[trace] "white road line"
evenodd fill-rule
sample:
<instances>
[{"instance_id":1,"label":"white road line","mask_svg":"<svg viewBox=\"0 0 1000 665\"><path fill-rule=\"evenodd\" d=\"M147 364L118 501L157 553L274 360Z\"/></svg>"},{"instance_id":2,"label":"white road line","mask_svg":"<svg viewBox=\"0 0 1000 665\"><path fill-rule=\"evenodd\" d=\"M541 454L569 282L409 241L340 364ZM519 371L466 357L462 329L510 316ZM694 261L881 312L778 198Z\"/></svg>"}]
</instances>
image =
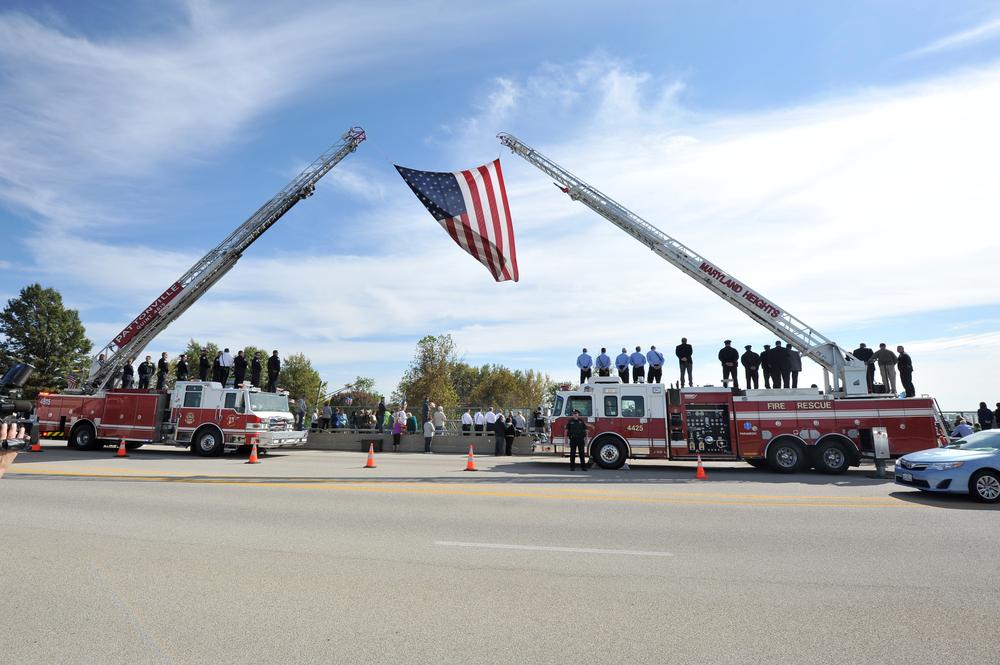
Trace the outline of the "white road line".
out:
<instances>
[{"instance_id":1,"label":"white road line","mask_svg":"<svg viewBox=\"0 0 1000 665\"><path fill-rule=\"evenodd\" d=\"M660 557L669 557L673 556L670 552L603 549L550 546L543 546L489 543L458 542L452 541L435 541L434 544L438 546L515 550L595 554L618 555Z\"/></svg>"}]
</instances>

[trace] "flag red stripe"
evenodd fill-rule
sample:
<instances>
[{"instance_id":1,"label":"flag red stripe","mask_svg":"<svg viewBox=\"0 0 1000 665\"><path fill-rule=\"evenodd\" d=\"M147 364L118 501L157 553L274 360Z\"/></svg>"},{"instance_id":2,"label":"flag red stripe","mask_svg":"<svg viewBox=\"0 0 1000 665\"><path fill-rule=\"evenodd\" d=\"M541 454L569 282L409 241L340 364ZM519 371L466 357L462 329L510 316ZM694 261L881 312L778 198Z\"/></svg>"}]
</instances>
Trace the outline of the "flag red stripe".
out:
<instances>
[{"instance_id":1,"label":"flag red stripe","mask_svg":"<svg viewBox=\"0 0 1000 665\"><path fill-rule=\"evenodd\" d=\"M515 241L510 210L499 158L495 162L495 169L501 197L504 207L506 222L507 232L510 244L508 253L511 261L513 274L512 277L513 281L517 282L519 278L519 273L517 263Z\"/></svg>"},{"instance_id":2,"label":"flag red stripe","mask_svg":"<svg viewBox=\"0 0 1000 665\"><path fill-rule=\"evenodd\" d=\"M481 176L489 205L492 223L496 240L495 244L497 249L501 270L506 280L511 280L511 275L507 267L507 261L504 254L504 245L499 216L493 187L491 174L486 165L477 168Z\"/></svg>"},{"instance_id":3,"label":"flag red stripe","mask_svg":"<svg viewBox=\"0 0 1000 665\"><path fill-rule=\"evenodd\" d=\"M475 235L474 231L470 227L469 217L466 213L462 213L457 219L461 227L463 235L465 239L467 247L467 251L478 261L482 263L483 258L477 246Z\"/></svg>"},{"instance_id":4,"label":"flag red stripe","mask_svg":"<svg viewBox=\"0 0 1000 665\"><path fill-rule=\"evenodd\" d=\"M460 172L465 178L473 205L480 234L484 242L484 247L487 259L491 265L491 272L496 276L499 272L499 257L494 258L492 249L490 245L491 242L487 228L482 206L480 199L477 185L471 171L467 170Z\"/></svg>"}]
</instances>

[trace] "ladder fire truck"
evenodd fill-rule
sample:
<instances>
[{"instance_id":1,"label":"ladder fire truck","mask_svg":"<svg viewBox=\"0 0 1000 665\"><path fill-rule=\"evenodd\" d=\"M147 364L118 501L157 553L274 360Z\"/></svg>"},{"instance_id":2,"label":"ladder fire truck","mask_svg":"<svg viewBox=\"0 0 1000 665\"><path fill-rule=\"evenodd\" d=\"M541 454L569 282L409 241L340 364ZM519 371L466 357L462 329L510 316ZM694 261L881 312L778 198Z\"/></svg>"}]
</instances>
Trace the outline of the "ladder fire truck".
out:
<instances>
[{"instance_id":1,"label":"ladder fire truck","mask_svg":"<svg viewBox=\"0 0 1000 665\"><path fill-rule=\"evenodd\" d=\"M499 142L553 179L556 185L573 200L583 203L789 344L795 346L824 369L824 389L739 390L722 387L675 388L653 383L623 384L618 377L596 377L576 391L557 391L552 416L550 440L535 443L535 452L564 454L569 450L565 427L575 409L589 422L591 458L602 468L620 469L628 458L744 460L756 467L766 467L788 474L809 467L835 475L860 464L862 457L892 457L941 444L942 434L936 401L930 397L899 398L868 393L865 364L771 300L508 133L500 133Z\"/></svg>"},{"instance_id":2,"label":"ladder fire truck","mask_svg":"<svg viewBox=\"0 0 1000 665\"><path fill-rule=\"evenodd\" d=\"M173 283L95 356L80 389L38 396L35 409L40 436L66 438L71 447L88 450L124 440L128 449L149 443L189 447L202 456L212 456L256 442L261 449L299 445L306 441L306 432L294 430L286 392L270 393L246 384L229 388L211 381L178 381L173 390L117 389L124 365L138 356L152 340L231 270L248 247L297 203L313 194L317 182L366 139L364 130L356 126L343 134L339 142L332 146Z\"/></svg>"}]
</instances>

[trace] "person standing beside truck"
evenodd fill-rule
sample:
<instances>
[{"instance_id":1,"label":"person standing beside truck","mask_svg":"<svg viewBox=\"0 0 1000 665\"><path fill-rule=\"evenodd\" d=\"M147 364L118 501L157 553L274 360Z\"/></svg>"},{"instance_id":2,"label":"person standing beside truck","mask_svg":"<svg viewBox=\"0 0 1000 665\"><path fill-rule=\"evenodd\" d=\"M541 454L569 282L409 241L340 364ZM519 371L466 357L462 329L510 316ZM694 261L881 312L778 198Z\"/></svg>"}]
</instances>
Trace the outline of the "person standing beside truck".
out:
<instances>
[{"instance_id":1,"label":"person standing beside truck","mask_svg":"<svg viewBox=\"0 0 1000 665\"><path fill-rule=\"evenodd\" d=\"M586 471L587 467L586 460L584 456L588 431L588 425L581 419L579 410L574 409L572 413L572 417L567 424L566 432L570 443L570 470L575 472L575 458L579 454L581 470Z\"/></svg>"}]
</instances>

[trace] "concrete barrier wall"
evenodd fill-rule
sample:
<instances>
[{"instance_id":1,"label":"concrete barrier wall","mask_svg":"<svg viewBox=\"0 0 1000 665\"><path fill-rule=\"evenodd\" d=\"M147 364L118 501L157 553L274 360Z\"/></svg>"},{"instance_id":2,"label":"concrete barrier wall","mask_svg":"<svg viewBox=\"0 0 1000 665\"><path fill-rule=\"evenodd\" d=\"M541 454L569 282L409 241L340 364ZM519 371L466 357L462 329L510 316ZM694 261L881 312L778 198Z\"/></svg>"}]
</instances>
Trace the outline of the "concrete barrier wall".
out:
<instances>
[{"instance_id":1,"label":"concrete barrier wall","mask_svg":"<svg viewBox=\"0 0 1000 665\"><path fill-rule=\"evenodd\" d=\"M382 448L384 452L392 450L392 434L356 434L348 432L340 432L315 430L309 432L306 449L367 452L370 441L382 441ZM474 444L476 454L494 454L494 437L451 435L447 434L432 438L432 449L433 453L454 454L468 454L469 444ZM424 448L424 439L422 435L403 435L401 439L400 452L422 452ZM528 436L516 437L512 450L514 455L531 455L531 443Z\"/></svg>"}]
</instances>

